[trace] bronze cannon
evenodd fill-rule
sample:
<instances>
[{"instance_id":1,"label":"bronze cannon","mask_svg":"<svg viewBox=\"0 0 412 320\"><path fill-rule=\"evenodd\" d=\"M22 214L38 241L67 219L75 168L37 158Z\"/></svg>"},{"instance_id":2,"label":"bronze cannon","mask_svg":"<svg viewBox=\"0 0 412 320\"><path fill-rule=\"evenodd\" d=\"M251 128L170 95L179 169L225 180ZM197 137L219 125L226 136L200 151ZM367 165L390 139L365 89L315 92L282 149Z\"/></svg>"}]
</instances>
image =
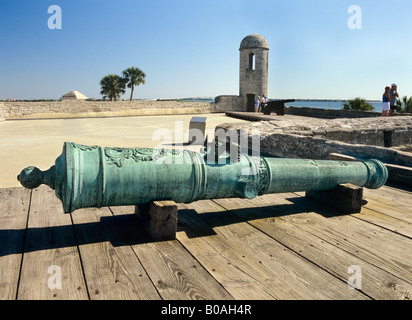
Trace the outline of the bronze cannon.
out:
<instances>
[{"instance_id":1,"label":"bronze cannon","mask_svg":"<svg viewBox=\"0 0 412 320\"><path fill-rule=\"evenodd\" d=\"M246 154L239 154L238 161L230 161L229 157L219 159L218 163L207 160L207 154L185 150L174 150L139 148L108 148L96 146L86 146L69 142L65 142L62 153L56 160L54 165L45 172L33 167L29 167L23 170L17 178L25 188L35 188L44 183L55 190L56 196L62 201L64 213L70 213L80 208L131 205L138 205L160 200L172 200L178 203L188 203L203 199L232 198L253 198L262 194L334 189L339 184L348 183L367 188L379 188L386 182L388 175L386 167L379 160L371 160L363 162L354 162L319 160L290 159L250 156Z\"/></svg>"}]
</instances>

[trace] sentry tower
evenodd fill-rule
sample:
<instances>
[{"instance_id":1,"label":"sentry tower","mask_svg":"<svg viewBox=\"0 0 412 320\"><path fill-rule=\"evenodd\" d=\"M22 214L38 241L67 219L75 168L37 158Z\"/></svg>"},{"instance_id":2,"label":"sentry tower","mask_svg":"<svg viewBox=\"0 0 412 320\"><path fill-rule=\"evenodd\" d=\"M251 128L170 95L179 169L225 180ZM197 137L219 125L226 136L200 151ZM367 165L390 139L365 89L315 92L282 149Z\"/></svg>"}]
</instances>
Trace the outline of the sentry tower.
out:
<instances>
[{"instance_id":1,"label":"sentry tower","mask_svg":"<svg viewBox=\"0 0 412 320\"><path fill-rule=\"evenodd\" d=\"M269 47L265 38L258 34L252 34L243 39L240 45L240 78L239 94L247 104L246 109L248 111L254 111L254 100L257 96L268 95L268 59Z\"/></svg>"}]
</instances>

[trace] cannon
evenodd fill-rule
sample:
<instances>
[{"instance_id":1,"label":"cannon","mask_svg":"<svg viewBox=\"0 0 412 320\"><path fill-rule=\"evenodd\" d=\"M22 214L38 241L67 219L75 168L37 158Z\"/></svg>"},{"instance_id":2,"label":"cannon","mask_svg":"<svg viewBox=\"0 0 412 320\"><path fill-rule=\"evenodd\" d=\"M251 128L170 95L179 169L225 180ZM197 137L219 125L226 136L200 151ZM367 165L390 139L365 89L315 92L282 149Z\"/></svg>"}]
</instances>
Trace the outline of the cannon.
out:
<instances>
[{"instance_id":1,"label":"cannon","mask_svg":"<svg viewBox=\"0 0 412 320\"><path fill-rule=\"evenodd\" d=\"M295 102L295 100L293 99L289 99L285 100L272 100L268 101L266 108L265 108L262 110L263 114L268 115L269 115L273 112L277 114L278 115L283 116L285 113L285 103Z\"/></svg>"},{"instance_id":2,"label":"cannon","mask_svg":"<svg viewBox=\"0 0 412 320\"><path fill-rule=\"evenodd\" d=\"M325 190L333 189L340 184L347 183L372 189L381 187L388 179L388 172L384 164L377 160L371 160L363 162L353 162L322 160L290 159L252 156L239 153L234 162L228 155L216 157L219 161L210 161L210 154L185 150L175 150L140 148L109 148L97 146L87 146L65 141L62 153L56 160L54 165L46 171L33 167L24 168L17 178L24 187L32 189L44 184L55 190L55 194L62 201L64 213L70 213L81 208L146 204L152 201L171 200L177 203L189 203L202 199L235 198L253 198L257 196L272 193Z\"/></svg>"}]
</instances>

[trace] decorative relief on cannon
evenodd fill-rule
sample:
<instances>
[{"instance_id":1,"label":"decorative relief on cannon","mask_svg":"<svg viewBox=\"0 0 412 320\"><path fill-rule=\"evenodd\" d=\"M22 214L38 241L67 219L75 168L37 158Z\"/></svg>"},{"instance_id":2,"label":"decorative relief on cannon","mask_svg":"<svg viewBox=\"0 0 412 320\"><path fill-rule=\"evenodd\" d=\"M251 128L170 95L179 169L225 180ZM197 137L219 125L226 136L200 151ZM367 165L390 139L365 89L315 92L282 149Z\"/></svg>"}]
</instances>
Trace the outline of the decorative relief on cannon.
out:
<instances>
[{"instance_id":1,"label":"decorative relief on cannon","mask_svg":"<svg viewBox=\"0 0 412 320\"><path fill-rule=\"evenodd\" d=\"M151 149L149 148L104 148L104 152L106 157L106 160L109 165L114 164L121 168L125 164L126 160L131 159L136 162L155 161L167 154L176 155L180 154L180 150Z\"/></svg>"}]
</instances>

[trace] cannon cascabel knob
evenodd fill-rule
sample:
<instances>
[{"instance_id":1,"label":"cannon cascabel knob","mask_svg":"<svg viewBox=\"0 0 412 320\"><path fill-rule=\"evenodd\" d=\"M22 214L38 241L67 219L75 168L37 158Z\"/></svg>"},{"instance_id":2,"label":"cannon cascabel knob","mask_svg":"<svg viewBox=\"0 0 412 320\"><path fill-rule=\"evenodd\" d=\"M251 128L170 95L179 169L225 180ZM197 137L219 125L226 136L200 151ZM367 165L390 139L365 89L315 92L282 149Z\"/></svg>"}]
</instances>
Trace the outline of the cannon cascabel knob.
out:
<instances>
[{"instance_id":1,"label":"cannon cascabel knob","mask_svg":"<svg viewBox=\"0 0 412 320\"><path fill-rule=\"evenodd\" d=\"M48 171L42 171L36 167L30 166L21 171L21 173L17 176L17 180L22 184L22 186L28 189L34 189L38 187L42 184L45 184L54 189L55 173L55 166L52 166Z\"/></svg>"},{"instance_id":2,"label":"cannon cascabel knob","mask_svg":"<svg viewBox=\"0 0 412 320\"><path fill-rule=\"evenodd\" d=\"M22 170L20 174L17 177L17 179L25 188L30 189L34 189L41 185L43 182L43 172L39 169L37 167L31 166Z\"/></svg>"}]
</instances>

